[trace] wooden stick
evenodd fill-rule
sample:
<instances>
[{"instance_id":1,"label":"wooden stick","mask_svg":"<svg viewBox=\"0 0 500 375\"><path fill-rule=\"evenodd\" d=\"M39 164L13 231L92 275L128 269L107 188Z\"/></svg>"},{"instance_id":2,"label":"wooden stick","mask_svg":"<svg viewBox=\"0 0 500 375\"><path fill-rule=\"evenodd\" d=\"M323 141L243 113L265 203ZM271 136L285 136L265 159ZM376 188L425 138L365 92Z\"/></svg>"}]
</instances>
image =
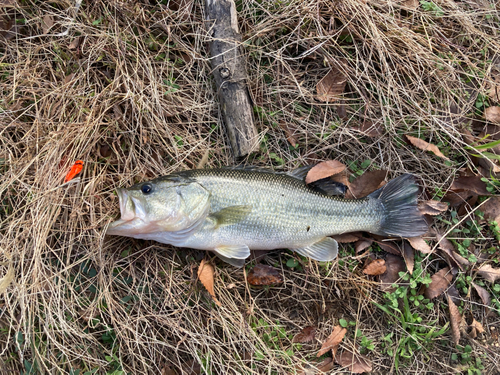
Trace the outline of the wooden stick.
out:
<instances>
[{"instance_id":1,"label":"wooden stick","mask_svg":"<svg viewBox=\"0 0 500 375\"><path fill-rule=\"evenodd\" d=\"M233 0L206 0L207 10L207 27L212 39L210 43L211 63L217 87L220 104L226 128L235 158L239 159L254 151L258 145L258 133L253 120L253 111L246 83L247 77L245 60L240 48L241 38L239 31L235 4Z\"/></svg>"}]
</instances>

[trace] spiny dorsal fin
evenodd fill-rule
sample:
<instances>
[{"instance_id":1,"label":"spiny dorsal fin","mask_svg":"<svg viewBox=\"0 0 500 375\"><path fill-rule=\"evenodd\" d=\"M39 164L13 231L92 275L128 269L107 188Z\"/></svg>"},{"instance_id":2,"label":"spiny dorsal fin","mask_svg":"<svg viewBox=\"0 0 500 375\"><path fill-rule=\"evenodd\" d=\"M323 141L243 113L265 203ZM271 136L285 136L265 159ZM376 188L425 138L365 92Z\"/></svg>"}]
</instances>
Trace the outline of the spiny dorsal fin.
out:
<instances>
[{"instance_id":1,"label":"spiny dorsal fin","mask_svg":"<svg viewBox=\"0 0 500 375\"><path fill-rule=\"evenodd\" d=\"M332 196L344 195L347 189L345 185L339 182L334 181L329 177L328 177L312 182L308 186L312 188L320 191L327 195Z\"/></svg>"},{"instance_id":2,"label":"spiny dorsal fin","mask_svg":"<svg viewBox=\"0 0 500 375\"><path fill-rule=\"evenodd\" d=\"M337 241L329 237L325 237L325 238L313 244L302 248L290 249L302 255L318 261L330 261L336 258L338 253L338 245Z\"/></svg>"},{"instance_id":3,"label":"spiny dorsal fin","mask_svg":"<svg viewBox=\"0 0 500 375\"><path fill-rule=\"evenodd\" d=\"M285 173L287 175L293 177L302 181L304 180L307 174L316 164L311 164L313 165L308 165L301 167L295 169Z\"/></svg>"},{"instance_id":4,"label":"spiny dorsal fin","mask_svg":"<svg viewBox=\"0 0 500 375\"><path fill-rule=\"evenodd\" d=\"M267 168L255 166L246 166L228 167L227 169L239 170L244 171L264 173L278 174L287 175L297 179L303 181L310 169L317 164L311 164L313 165L308 165L301 167L295 169L287 172L277 171Z\"/></svg>"}]
</instances>

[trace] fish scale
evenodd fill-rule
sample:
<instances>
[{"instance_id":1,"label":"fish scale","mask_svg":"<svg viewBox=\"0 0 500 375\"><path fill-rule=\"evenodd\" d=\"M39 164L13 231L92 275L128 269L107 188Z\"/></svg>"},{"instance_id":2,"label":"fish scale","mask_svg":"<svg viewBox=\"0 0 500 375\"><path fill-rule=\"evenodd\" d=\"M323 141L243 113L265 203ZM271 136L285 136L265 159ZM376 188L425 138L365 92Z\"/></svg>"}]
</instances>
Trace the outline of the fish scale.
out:
<instances>
[{"instance_id":1,"label":"fish scale","mask_svg":"<svg viewBox=\"0 0 500 375\"><path fill-rule=\"evenodd\" d=\"M252 207L250 214L243 220L233 225L222 228L215 235L208 225L187 242L188 246L200 241L207 243L231 243L243 240L251 249L266 250L280 247L298 247L313 243L326 236L353 231L376 231L382 217L382 206L376 201L371 201L367 198L358 200L346 200L338 197L326 195L311 189L302 181L284 174L277 174L237 170L219 169L215 170L198 170L183 172L179 174L194 179L210 191L210 212L216 212L228 206L248 205Z\"/></svg>"}]
</instances>

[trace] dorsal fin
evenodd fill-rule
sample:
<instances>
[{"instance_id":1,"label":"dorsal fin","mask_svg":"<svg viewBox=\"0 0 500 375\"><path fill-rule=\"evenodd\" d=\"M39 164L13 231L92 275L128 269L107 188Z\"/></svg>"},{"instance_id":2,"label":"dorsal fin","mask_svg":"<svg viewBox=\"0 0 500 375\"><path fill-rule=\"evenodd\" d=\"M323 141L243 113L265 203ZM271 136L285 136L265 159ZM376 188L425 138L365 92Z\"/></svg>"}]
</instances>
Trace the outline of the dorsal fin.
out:
<instances>
[{"instance_id":1,"label":"dorsal fin","mask_svg":"<svg viewBox=\"0 0 500 375\"><path fill-rule=\"evenodd\" d=\"M312 188L320 191L327 195L331 196L336 195L344 195L347 189L345 185L339 182L334 181L329 177L321 179L307 185Z\"/></svg>"},{"instance_id":2,"label":"dorsal fin","mask_svg":"<svg viewBox=\"0 0 500 375\"><path fill-rule=\"evenodd\" d=\"M269 168L254 166L245 166L227 167L223 169L228 169L246 171L253 172L266 173L286 175L297 179L303 181L310 169L317 164L313 164L304 166L285 172L281 171L275 171Z\"/></svg>"}]
</instances>

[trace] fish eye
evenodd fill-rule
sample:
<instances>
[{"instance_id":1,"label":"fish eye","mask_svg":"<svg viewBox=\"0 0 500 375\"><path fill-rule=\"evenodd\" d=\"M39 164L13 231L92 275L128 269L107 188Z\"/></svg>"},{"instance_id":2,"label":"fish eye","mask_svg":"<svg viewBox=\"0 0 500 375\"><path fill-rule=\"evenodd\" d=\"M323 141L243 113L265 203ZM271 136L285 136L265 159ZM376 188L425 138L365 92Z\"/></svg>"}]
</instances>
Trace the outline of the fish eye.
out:
<instances>
[{"instance_id":1,"label":"fish eye","mask_svg":"<svg viewBox=\"0 0 500 375\"><path fill-rule=\"evenodd\" d=\"M153 190L153 188L151 184L145 183L147 184L142 185L141 188L142 193L148 195L146 194L150 194Z\"/></svg>"}]
</instances>

